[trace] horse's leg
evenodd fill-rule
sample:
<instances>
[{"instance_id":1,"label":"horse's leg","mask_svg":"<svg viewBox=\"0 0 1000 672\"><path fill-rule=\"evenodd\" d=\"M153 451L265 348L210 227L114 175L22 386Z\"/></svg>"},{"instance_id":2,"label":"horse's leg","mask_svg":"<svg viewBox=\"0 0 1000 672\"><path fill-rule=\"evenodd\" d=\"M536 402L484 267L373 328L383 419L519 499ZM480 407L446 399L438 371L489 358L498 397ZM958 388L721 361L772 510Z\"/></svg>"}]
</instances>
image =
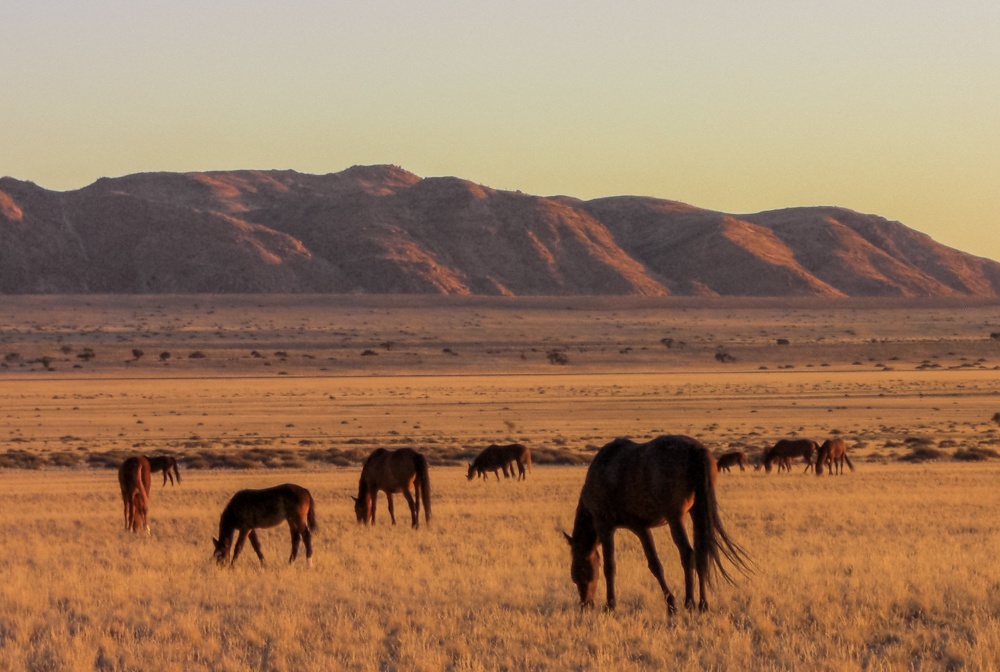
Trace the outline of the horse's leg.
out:
<instances>
[{"instance_id":1,"label":"horse's leg","mask_svg":"<svg viewBox=\"0 0 1000 672\"><path fill-rule=\"evenodd\" d=\"M516 462L518 469L518 481L526 480L526 472L524 463L519 457Z\"/></svg>"},{"instance_id":2,"label":"horse's leg","mask_svg":"<svg viewBox=\"0 0 1000 672\"><path fill-rule=\"evenodd\" d=\"M393 496L391 492L386 492L386 495L388 504L388 508L391 520L392 525L396 525L396 521L394 515L394 507Z\"/></svg>"},{"instance_id":3,"label":"horse's leg","mask_svg":"<svg viewBox=\"0 0 1000 672\"><path fill-rule=\"evenodd\" d=\"M296 559L301 536L300 532L296 527L289 525L291 536L291 553L289 559L289 565Z\"/></svg>"},{"instance_id":4,"label":"horse's leg","mask_svg":"<svg viewBox=\"0 0 1000 672\"><path fill-rule=\"evenodd\" d=\"M616 608L615 577L616 567L614 545L614 529L604 530L598 534L603 550L603 563L606 582L606 587L607 601L606 610L611 611Z\"/></svg>"},{"instance_id":5,"label":"horse's leg","mask_svg":"<svg viewBox=\"0 0 1000 672\"><path fill-rule=\"evenodd\" d=\"M129 516L130 503L129 499L123 495L123 507L124 519L125 527L126 531L130 531L131 526L130 515Z\"/></svg>"},{"instance_id":6,"label":"horse's leg","mask_svg":"<svg viewBox=\"0 0 1000 672\"><path fill-rule=\"evenodd\" d=\"M418 497L415 500L408 487L404 487L402 493L408 504L411 515L411 527L417 530L419 523L419 492L417 493Z\"/></svg>"},{"instance_id":7,"label":"horse's leg","mask_svg":"<svg viewBox=\"0 0 1000 672\"><path fill-rule=\"evenodd\" d=\"M500 481L499 472L500 471L496 469L495 468L493 472L498 482ZM504 477L507 478L507 472L505 466L503 470L504 472Z\"/></svg>"},{"instance_id":8,"label":"horse's leg","mask_svg":"<svg viewBox=\"0 0 1000 672\"><path fill-rule=\"evenodd\" d=\"M264 565L264 558L259 540L255 530L251 530L248 535L251 545L256 554L257 555L262 566Z\"/></svg>"},{"instance_id":9,"label":"horse's leg","mask_svg":"<svg viewBox=\"0 0 1000 672\"><path fill-rule=\"evenodd\" d=\"M312 555L311 532L306 524L301 531L301 536L305 547L307 567L312 567Z\"/></svg>"},{"instance_id":10,"label":"horse's leg","mask_svg":"<svg viewBox=\"0 0 1000 672\"><path fill-rule=\"evenodd\" d=\"M241 529L234 547L233 556L230 563L230 567L233 566L245 543L249 530Z\"/></svg>"},{"instance_id":11,"label":"horse's leg","mask_svg":"<svg viewBox=\"0 0 1000 672\"><path fill-rule=\"evenodd\" d=\"M166 484L168 479L169 473L167 469L165 469L163 475L163 482L161 486L163 488ZM173 484L173 480L170 476L171 484Z\"/></svg>"},{"instance_id":12,"label":"horse's leg","mask_svg":"<svg viewBox=\"0 0 1000 672\"><path fill-rule=\"evenodd\" d=\"M679 552L684 573L685 587L685 608L690 609L694 608L694 551L689 540L681 518L673 519L669 524L672 538ZM701 602L699 607L702 611L708 608L705 599L704 587L702 584Z\"/></svg>"},{"instance_id":13,"label":"horse's leg","mask_svg":"<svg viewBox=\"0 0 1000 672\"><path fill-rule=\"evenodd\" d=\"M647 561L647 565L659 584L663 593L668 609L668 614L672 614L676 613L675 599L668 587L665 580L663 572L662 564L658 557L651 530L647 528L639 528L634 531L640 539Z\"/></svg>"},{"instance_id":14,"label":"horse's leg","mask_svg":"<svg viewBox=\"0 0 1000 672\"><path fill-rule=\"evenodd\" d=\"M370 522L374 527L376 520L377 496L377 491L373 491L370 495L368 495L370 503L369 510L365 521L367 525L370 517ZM392 503L390 494L389 500L390 512Z\"/></svg>"}]
</instances>

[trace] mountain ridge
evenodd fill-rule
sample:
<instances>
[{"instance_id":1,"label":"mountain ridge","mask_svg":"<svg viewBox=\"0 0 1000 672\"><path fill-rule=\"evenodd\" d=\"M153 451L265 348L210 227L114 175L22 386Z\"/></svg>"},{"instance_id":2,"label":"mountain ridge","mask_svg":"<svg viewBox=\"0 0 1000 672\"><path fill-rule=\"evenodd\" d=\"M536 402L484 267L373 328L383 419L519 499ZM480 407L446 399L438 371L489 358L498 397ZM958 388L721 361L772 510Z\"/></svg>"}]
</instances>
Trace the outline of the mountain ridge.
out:
<instances>
[{"instance_id":1,"label":"mountain ridge","mask_svg":"<svg viewBox=\"0 0 1000 672\"><path fill-rule=\"evenodd\" d=\"M639 196L615 196L590 200L498 190L456 177L422 178L397 166L354 166L338 173L315 175L288 170L250 170L137 174L101 179L80 189L60 193L9 177L0 178L0 293L323 293L504 295L799 296L1000 297L1000 263L945 246L901 223L835 206L797 207L747 214L722 213L675 201Z\"/></svg>"}]
</instances>

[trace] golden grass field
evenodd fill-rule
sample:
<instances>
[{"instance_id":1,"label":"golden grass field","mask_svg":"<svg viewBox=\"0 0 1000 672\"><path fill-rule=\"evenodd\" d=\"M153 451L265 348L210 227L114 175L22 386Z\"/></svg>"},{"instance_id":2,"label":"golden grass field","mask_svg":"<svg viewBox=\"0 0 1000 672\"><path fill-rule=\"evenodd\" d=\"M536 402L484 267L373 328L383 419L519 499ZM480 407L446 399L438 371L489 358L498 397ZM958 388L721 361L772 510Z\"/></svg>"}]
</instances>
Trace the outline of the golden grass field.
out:
<instances>
[{"instance_id":1,"label":"golden grass field","mask_svg":"<svg viewBox=\"0 0 1000 672\"><path fill-rule=\"evenodd\" d=\"M0 668L41 670L612 669L745 670L996 670L1000 659L1000 487L1000 428L993 417L1000 409L1000 314L997 304L956 302L577 299L475 299L339 297L0 297L0 506ZM710 614L682 614L671 621L635 538L618 533L618 611L580 613L562 529L568 530L590 455L614 436L651 437L661 433L689 433L717 451L740 447L753 454L782 436L845 437L857 471L838 477L755 472L720 474L717 491L725 526L757 564L755 574L712 586ZM311 489L318 509L314 568L287 564L288 530L265 530L260 535L269 564L261 570L249 546L231 572L209 561L221 509L236 489L291 481ZM387 525L383 498L376 528L358 528L348 496L356 491L360 460L376 446L415 445L432 459L433 519L429 529ZM114 464L122 455L140 453L180 456L184 483L163 488L154 476L150 536L125 534ZM489 442L526 442L537 458L526 482L466 481L462 463ZM654 533L670 587L682 594L680 566L668 533Z\"/></svg>"}]
</instances>

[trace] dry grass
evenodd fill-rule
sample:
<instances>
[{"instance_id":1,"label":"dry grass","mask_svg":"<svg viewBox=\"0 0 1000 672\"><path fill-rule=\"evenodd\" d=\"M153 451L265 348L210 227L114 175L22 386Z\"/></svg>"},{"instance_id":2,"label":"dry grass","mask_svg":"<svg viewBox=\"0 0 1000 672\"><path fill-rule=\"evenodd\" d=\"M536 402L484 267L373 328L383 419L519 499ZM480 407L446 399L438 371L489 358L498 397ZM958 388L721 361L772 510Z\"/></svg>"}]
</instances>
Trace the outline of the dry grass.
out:
<instances>
[{"instance_id":1,"label":"dry grass","mask_svg":"<svg viewBox=\"0 0 1000 672\"><path fill-rule=\"evenodd\" d=\"M530 669L992 670L1000 656L1000 535L997 522L1000 376L995 305L731 302L612 300L459 300L335 297L0 297L0 576L0 668L37 670ZM719 486L727 527L759 564L757 575L711 591L712 613L669 620L636 541L619 533L619 610L579 614L559 526L569 527L585 468L581 464L613 436L647 437L662 433L690 433L719 451L739 447L753 454L780 437L845 437L858 471L841 477L724 473ZM283 529L261 533L270 566L260 571L249 549L233 571L221 571L208 562L219 513L233 491L287 481L310 487L318 502L317 567L285 566L289 538ZM431 456L435 522L429 530L356 527L348 496L356 487L359 460L377 446L415 445ZM185 477L182 487L153 487L151 538L125 536L114 467L125 454L177 454ZM529 444L537 459L527 484L466 482L462 463L491 441ZM670 584L679 591L677 555L662 530L656 534ZM566 354L566 364L548 363L553 350Z\"/></svg>"},{"instance_id":2,"label":"dry grass","mask_svg":"<svg viewBox=\"0 0 1000 672\"><path fill-rule=\"evenodd\" d=\"M206 472L190 474L181 488L157 487L152 497L152 538L120 532L121 514L112 474L7 472L3 477L1 536L6 540L0 592L0 668L45 670L140 669L285 670L300 669L832 669L995 669L1000 649L1000 543L998 465L942 465L921 469L901 466L867 466L845 477L723 475L718 486L727 526L752 554L759 571L731 586L719 581L710 594L712 613L667 619L665 607L633 536L619 532L619 610L579 614L576 594L568 575L568 550L557 529L571 520L584 468L536 468L526 483L466 481L460 468L434 468L434 519L432 528L413 532L406 525L359 528L353 521L349 494L356 487L357 469L255 473ZM268 566L260 570L249 548L231 572L208 562L218 514L233 490L289 480L308 486L316 496L320 524L314 569L285 565L289 540L283 528L261 533ZM655 534L672 588L681 591L676 553L662 529Z\"/></svg>"}]
</instances>

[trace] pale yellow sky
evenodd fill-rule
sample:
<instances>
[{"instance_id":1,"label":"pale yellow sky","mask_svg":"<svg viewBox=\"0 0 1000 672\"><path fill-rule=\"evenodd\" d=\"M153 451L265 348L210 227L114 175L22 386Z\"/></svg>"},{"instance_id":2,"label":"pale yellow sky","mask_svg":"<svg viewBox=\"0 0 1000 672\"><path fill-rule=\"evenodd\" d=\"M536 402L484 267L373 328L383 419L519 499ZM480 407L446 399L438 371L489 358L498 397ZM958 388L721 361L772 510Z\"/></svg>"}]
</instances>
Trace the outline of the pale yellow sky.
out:
<instances>
[{"instance_id":1,"label":"pale yellow sky","mask_svg":"<svg viewBox=\"0 0 1000 672\"><path fill-rule=\"evenodd\" d=\"M354 164L394 163L422 176L455 175L497 188L586 198L622 194L650 195L737 213L802 205L837 205L894 219L964 251L1000 260L1000 39L1000 2L864 2L552 2L471 3L467 1L272 2L244 1L141 3L132 0L38 1L4 6L0 60L0 173L59 190L83 187L101 177L148 171L287 168L312 173L336 172Z\"/></svg>"}]
</instances>

